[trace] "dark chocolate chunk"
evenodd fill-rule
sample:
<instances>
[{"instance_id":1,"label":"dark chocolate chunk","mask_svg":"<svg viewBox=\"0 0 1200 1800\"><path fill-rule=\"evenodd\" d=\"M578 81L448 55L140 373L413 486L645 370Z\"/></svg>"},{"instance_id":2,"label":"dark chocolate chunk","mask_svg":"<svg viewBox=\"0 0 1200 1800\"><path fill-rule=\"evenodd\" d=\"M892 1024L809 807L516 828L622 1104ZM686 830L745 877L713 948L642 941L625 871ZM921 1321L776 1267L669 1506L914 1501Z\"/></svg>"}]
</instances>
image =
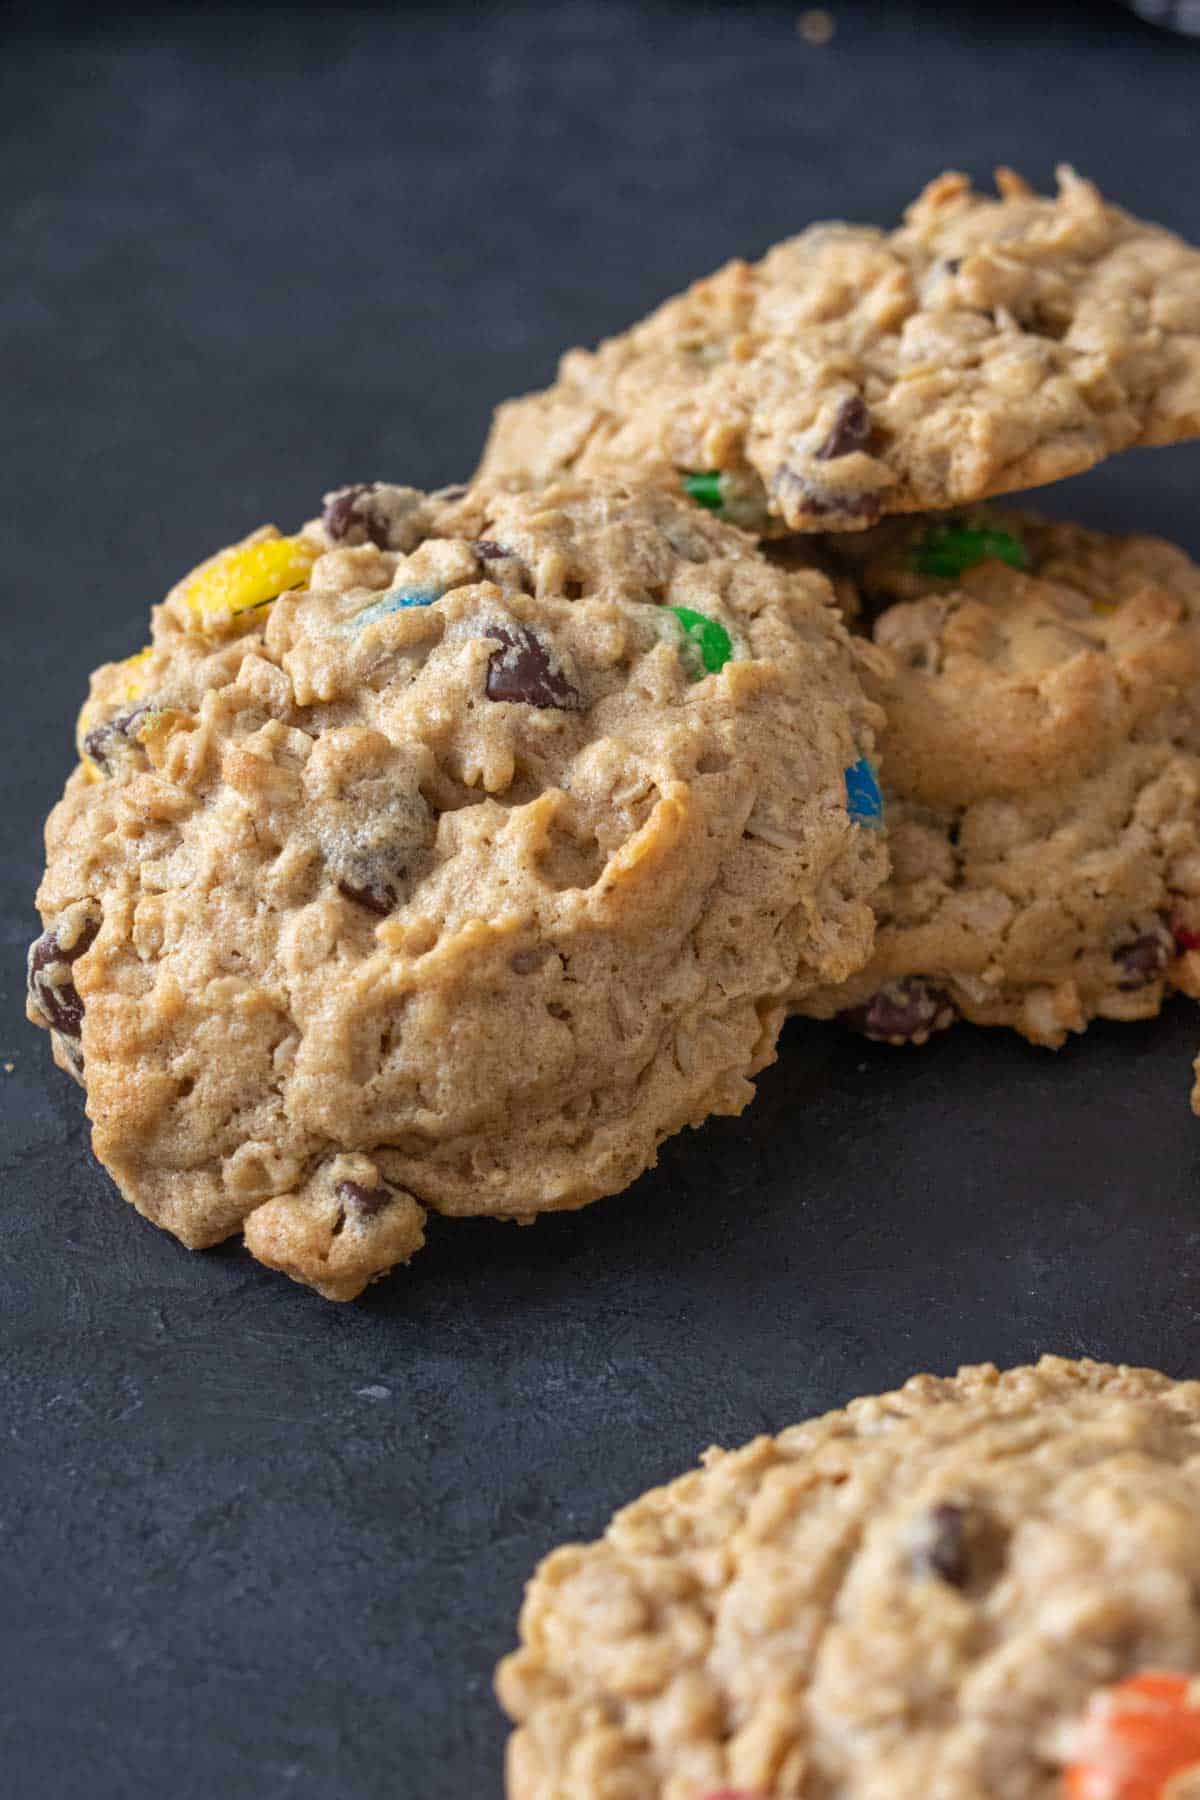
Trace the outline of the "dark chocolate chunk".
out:
<instances>
[{"instance_id":1,"label":"dark chocolate chunk","mask_svg":"<svg viewBox=\"0 0 1200 1800\"><path fill-rule=\"evenodd\" d=\"M368 541L380 549L408 552L426 535L422 525L423 496L415 490L377 481L352 485L327 495L322 520L326 533L332 542L356 545Z\"/></svg>"},{"instance_id":2,"label":"dark chocolate chunk","mask_svg":"<svg viewBox=\"0 0 1200 1800\"><path fill-rule=\"evenodd\" d=\"M355 885L341 878L337 883L338 889L345 897L381 916L386 916L396 905L398 894L396 888L382 880L375 882L368 881L360 885Z\"/></svg>"},{"instance_id":3,"label":"dark chocolate chunk","mask_svg":"<svg viewBox=\"0 0 1200 1800\"><path fill-rule=\"evenodd\" d=\"M830 432L815 456L822 461L834 460L865 448L869 440L872 427L870 413L860 396L854 395L843 400L838 407Z\"/></svg>"},{"instance_id":4,"label":"dark chocolate chunk","mask_svg":"<svg viewBox=\"0 0 1200 1800\"><path fill-rule=\"evenodd\" d=\"M962 1506L952 1502L941 1502L931 1507L922 1521L911 1550L911 1560L914 1571L919 1575L935 1577L956 1587L963 1588L970 1577L966 1536L966 1512Z\"/></svg>"},{"instance_id":5,"label":"dark chocolate chunk","mask_svg":"<svg viewBox=\"0 0 1200 1800\"><path fill-rule=\"evenodd\" d=\"M925 1038L933 1032L950 1026L956 1015L954 1004L945 992L919 977L906 977L879 990L864 1003L843 1011L838 1016L847 1027L877 1041L906 1042Z\"/></svg>"},{"instance_id":6,"label":"dark chocolate chunk","mask_svg":"<svg viewBox=\"0 0 1200 1800\"><path fill-rule=\"evenodd\" d=\"M374 492L379 483L356 483L344 488L331 495L326 502L323 514L322 522L327 535L334 542L341 542L355 524L361 524L371 536L368 520L356 509L356 503L362 498Z\"/></svg>"},{"instance_id":7,"label":"dark chocolate chunk","mask_svg":"<svg viewBox=\"0 0 1200 1800\"><path fill-rule=\"evenodd\" d=\"M348 1212L364 1219L376 1216L393 1198L392 1190L384 1185L370 1188L352 1180L342 1180L336 1187L336 1195Z\"/></svg>"},{"instance_id":8,"label":"dark chocolate chunk","mask_svg":"<svg viewBox=\"0 0 1200 1800\"><path fill-rule=\"evenodd\" d=\"M113 757L123 746L135 743L135 730L141 720L156 709L150 705L142 704L132 709L115 715L89 731L83 739L83 752L106 773L110 772Z\"/></svg>"},{"instance_id":9,"label":"dark chocolate chunk","mask_svg":"<svg viewBox=\"0 0 1200 1800\"><path fill-rule=\"evenodd\" d=\"M1152 932L1144 934L1114 952L1114 959L1124 976L1118 983L1120 990L1131 991L1150 985L1161 979L1176 952L1174 937L1165 925Z\"/></svg>"},{"instance_id":10,"label":"dark chocolate chunk","mask_svg":"<svg viewBox=\"0 0 1200 1800\"><path fill-rule=\"evenodd\" d=\"M56 930L50 928L31 945L28 955L28 990L31 1003L52 1030L69 1039L79 1040L84 1014L83 1002L72 980L62 972L87 951L100 930L100 919L96 917L88 920L68 950L62 950Z\"/></svg>"},{"instance_id":11,"label":"dark chocolate chunk","mask_svg":"<svg viewBox=\"0 0 1200 1800\"><path fill-rule=\"evenodd\" d=\"M583 707L583 698L559 667L555 666L545 645L533 631L518 623L486 622L481 629L481 635L498 640L501 647L494 651L489 659L485 690L488 699L562 710L577 710Z\"/></svg>"},{"instance_id":12,"label":"dark chocolate chunk","mask_svg":"<svg viewBox=\"0 0 1200 1800\"><path fill-rule=\"evenodd\" d=\"M515 554L502 544L494 540L484 539L474 540L473 547L474 551L481 561L501 560L510 558Z\"/></svg>"},{"instance_id":13,"label":"dark chocolate chunk","mask_svg":"<svg viewBox=\"0 0 1200 1800\"><path fill-rule=\"evenodd\" d=\"M340 796L325 800L312 809L313 824L327 867L341 894L380 916L390 913L398 902L402 885L427 850L435 830L434 819L422 794L399 771L385 770L360 780Z\"/></svg>"}]
</instances>

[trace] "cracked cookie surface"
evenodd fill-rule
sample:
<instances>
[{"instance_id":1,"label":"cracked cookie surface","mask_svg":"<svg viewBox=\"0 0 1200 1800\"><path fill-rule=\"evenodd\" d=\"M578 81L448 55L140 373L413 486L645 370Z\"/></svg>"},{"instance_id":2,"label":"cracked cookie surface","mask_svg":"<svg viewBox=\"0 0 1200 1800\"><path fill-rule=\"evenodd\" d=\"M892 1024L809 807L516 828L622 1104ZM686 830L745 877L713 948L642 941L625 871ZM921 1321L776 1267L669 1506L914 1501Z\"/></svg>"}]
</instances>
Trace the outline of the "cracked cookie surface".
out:
<instances>
[{"instance_id":1,"label":"cracked cookie surface","mask_svg":"<svg viewBox=\"0 0 1200 1800\"><path fill-rule=\"evenodd\" d=\"M896 1393L871 1398L731 1452L708 1451L703 1468L649 1493L617 1514L600 1541L553 1551L529 1583L521 1616L521 1647L499 1666L498 1695L516 1725L506 1765L511 1800L857 1800L1062 1800L1064 1772L1088 1747L1090 1711L1100 1690L1147 1669L1194 1673L1200 1665L1200 1382L1176 1383L1154 1372L1046 1357L1033 1369L966 1368L951 1380L917 1375Z\"/></svg>"},{"instance_id":2,"label":"cracked cookie surface","mask_svg":"<svg viewBox=\"0 0 1200 1800\"><path fill-rule=\"evenodd\" d=\"M858 530L886 513L945 508L1061 479L1130 446L1165 444L1200 433L1200 251L1106 203L1091 184L1064 168L1056 197L1039 197L1012 171L998 172L999 198L975 194L964 176L948 173L931 183L893 233L845 224L819 224L771 250L760 263L732 262L594 351L572 350L563 358L554 387L500 406L480 472L491 478L536 484L566 469L632 468L678 486L681 478L700 502L755 530Z\"/></svg>"},{"instance_id":3,"label":"cracked cookie surface","mask_svg":"<svg viewBox=\"0 0 1200 1800\"><path fill-rule=\"evenodd\" d=\"M1116 537L1024 514L982 509L962 518L888 521L868 533L800 543L800 554L820 554L865 635L866 685L888 714L880 749L893 873L876 898L879 926L872 961L844 987L815 989L798 1001L799 1010L821 1017L839 1015L875 1039L918 1043L960 1015L978 1024L1012 1026L1036 1043L1055 1046L1094 1018L1133 1019L1154 1015L1172 987L1200 997L1200 571L1178 547L1146 536Z\"/></svg>"},{"instance_id":4,"label":"cracked cookie surface","mask_svg":"<svg viewBox=\"0 0 1200 1800\"><path fill-rule=\"evenodd\" d=\"M137 1208L193 1247L242 1231L255 1256L340 1299L420 1248L425 1211L525 1218L618 1191L653 1163L663 1137L712 1113L740 1112L772 1051L790 987L849 976L869 952L883 846L847 809L847 770L870 752L875 721L822 576L774 569L745 536L665 492L572 481L534 497L419 492L369 482L330 496L323 517L290 539L267 529L195 570L155 611L150 649L97 673L78 727L81 760L47 826L47 870L37 899L46 930L30 952L30 1018L52 1029L56 1059L85 1083L96 1153Z\"/></svg>"}]
</instances>

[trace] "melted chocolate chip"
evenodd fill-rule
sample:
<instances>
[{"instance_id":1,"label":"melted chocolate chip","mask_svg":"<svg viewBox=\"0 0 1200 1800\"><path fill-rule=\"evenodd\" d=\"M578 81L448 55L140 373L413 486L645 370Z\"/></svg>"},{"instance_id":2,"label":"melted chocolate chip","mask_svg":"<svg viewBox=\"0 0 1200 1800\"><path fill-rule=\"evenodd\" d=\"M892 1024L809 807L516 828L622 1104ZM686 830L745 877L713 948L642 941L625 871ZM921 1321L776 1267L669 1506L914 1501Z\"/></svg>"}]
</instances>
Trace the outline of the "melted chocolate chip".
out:
<instances>
[{"instance_id":1,"label":"melted chocolate chip","mask_svg":"<svg viewBox=\"0 0 1200 1800\"><path fill-rule=\"evenodd\" d=\"M61 973L90 948L100 929L99 917L88 920L69 949L62 950L55 929L48 930L31 945L28 956L28 993L32 1005L53 1031L68 1039L79 1040L84 1016L83 1002L72 980Z\"/></svg>"},{"instance_id":2,"label":"melted chocolate chip","mask_svg":"<svg viewBox=\"0 0 1200 1800\"><path fill-rule=\"evenodd\" d=\"M944 259L943 267L947 275L953 277L958 273L962 265L963 258L959 257Z\"/></svg>"},{"instance_id":3,"label":"melted chocolate chip","mask_svg":"<svg viewBox=\"0 0 1200 1800\"><path fill-rule=\"evenodd\" d=\"M878 493L842 494L823 490L809 478L784 464L777 470L772 485L774 492L781 497L799 497L799 511L815 517L839 515L854 519L866 525L876 522L880 515L881 501Z\"/></svg>"},{"instance_id":4,"label":"melted chocolate chip","mask_svg":"<svg viewBox=\"0 0 1200 1800\"><path fill-rule=\"evenodd\" d=\"M485 561L509 559L515 554L502 544L494 540L484 539L474 540L473 549L480 560Z\"/></svg>"},{"instance_id":5,"label":"melted chocolate chip","mask_svg":"<svg viewBox=\"0 0 1200 1800\"><path fill-rule=\"evenodd\" d=\"M83 749L86 755L106 773L110 772L113 757L122 747L135 741L135 729L141 720L155 710L151 705L143 704L123 713L119 713L89 731L83 739Z\"/></svg>"},{"instance_id":6,"label":"melted chocolate chip","mask_svg":"<svg viewBox=\"0 0 1200 1800\"><path fill-rule=\"evenodd\" d=\"M393 1198L392 1190L384 1185L371 1188L350 1180L342 1180L336 1187L336 1196L348 1212L363 1219L375 1217Z\"/></svg>"},{"instance_id":7,"label":"melted chocolate chip","mask_svg":"<svg viewBox=\"0 0 1200 1800\"><path fill-rule=\"evenodd\" d=\"M918 977L907 977L901 981L888 984L858 1006L847 1009L838 1015L842 1022L851 1029L877 1041L906 1042L924 1038L952 1023L957 1011L946 993Z\"/></svg>"},{"instance_id":8,"label":"melted chocolate chip","mask_svg":"<svg viewBox=\"0 0 1200 1800\"><path fill-rule=\"evenodd\" d=\"M1165 926L1153 932L1142 935L1114 953L1114 960L1123 972L1123 978L1117 983L1120 989L1131 992L1159 981L1175 953L1174 938Z\"/></svg>"},{"instance_id":9,"label":"melted chocolate chip","mask_svg":"<svg viewBox=\"0 0 1200 1800\"><path fill-rule=\"evenodd\" d=\"M860 396L854 395L843 400L838 407L830 432L815 456L821 461L830 461L864 449L870 438L872 424L869 411Z\"/></svg>"},{"instance_id":10,"label":"melted chocolate chip","mask_svg":"<svg viewBox=\"0 0 1200 1800\"><path fill-rule=\"evenodd\" d=\"M966 1585L970 1573L967 1550L965 1508L953 1502L941 1502L931 1507L922 1522L911 1552L912 1567L918 1575L935 1577L961 1589Z\"/></svg>"},{"instance_id":11,"label":"melted chocolate chip","mask_svg":"<svg viewBox=\"0 0 1200 1800\"><path fill-rule=\"evenodd\" d=\"M482 635L498 640L500 646L489 659L485 690L489 700L513 702L561 710L577 710L583 707L582 696L561 670L553 664L546 646L532 630L517 623L488 622L482 626Z\"/></svg>"}]
</instances>

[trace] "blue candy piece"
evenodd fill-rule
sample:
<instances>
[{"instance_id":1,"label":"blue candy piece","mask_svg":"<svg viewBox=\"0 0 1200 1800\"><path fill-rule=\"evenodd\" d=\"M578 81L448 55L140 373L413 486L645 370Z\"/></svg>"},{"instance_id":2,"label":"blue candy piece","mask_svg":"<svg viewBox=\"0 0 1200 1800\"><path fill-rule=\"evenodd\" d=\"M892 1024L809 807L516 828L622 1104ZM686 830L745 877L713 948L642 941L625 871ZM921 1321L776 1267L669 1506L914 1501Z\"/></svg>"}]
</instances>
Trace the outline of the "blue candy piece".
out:
<instances>
[{"instance_id":1,"label":"blue candy piece","mask_svg":"<svg viewBox=\"0 0 1200 1800\"><path fill-rule=\"evenodd\" d=\"M401 610L431 605L441 598L439 590L429 587L394 590L386 594L346 622L345 629L355 634L381 619Z\"/></svg>"},{"instance_id":2,"label":"blue candy piece","mask_svg":"<svg viewBox=\"0 0 1200 1800\"><path fill-rule=\"evenodd\" d=\"M847 805L850 816L856 822L870 826L879 826L883 823L884 806L883 799L874 768L866 757L861 757L844 772L847 795Z\"/></svg>"}]
</instances>

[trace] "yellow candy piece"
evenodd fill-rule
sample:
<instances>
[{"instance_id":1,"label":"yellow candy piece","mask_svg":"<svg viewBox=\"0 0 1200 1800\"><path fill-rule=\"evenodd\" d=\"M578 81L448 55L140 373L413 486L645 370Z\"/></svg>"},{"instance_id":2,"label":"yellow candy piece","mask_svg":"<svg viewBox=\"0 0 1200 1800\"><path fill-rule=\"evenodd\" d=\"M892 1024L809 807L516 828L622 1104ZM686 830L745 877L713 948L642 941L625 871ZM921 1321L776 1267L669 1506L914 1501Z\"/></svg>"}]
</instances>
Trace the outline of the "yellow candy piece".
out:
<instances>
[{"instance_id":1,"label":"yellow candy piece","mask_svg":"<svg viewBox=\"0 0 1200 1800\"><path fill-rule=\"evenodd\" d=\"M128 679L120 697L127 700L137 698L145 689L145 680L140 674L141 667L153 653L153 646L149 646L117 664L116 668L125 673Z\"/></svg>"},{"instance_id":2,"label":"yellow candy piece","mask_svg":"<svg viewBox=\"0 0 1200 1800\"><path fill-rule=\"evenodd\" d=\"M319 549L305 539L280 537L225 549L198 567L181 587L181 599L203 625L215 624L271 602L286 591L305 586Z\"/></svg>"}]
</instances>

